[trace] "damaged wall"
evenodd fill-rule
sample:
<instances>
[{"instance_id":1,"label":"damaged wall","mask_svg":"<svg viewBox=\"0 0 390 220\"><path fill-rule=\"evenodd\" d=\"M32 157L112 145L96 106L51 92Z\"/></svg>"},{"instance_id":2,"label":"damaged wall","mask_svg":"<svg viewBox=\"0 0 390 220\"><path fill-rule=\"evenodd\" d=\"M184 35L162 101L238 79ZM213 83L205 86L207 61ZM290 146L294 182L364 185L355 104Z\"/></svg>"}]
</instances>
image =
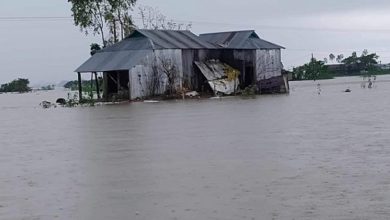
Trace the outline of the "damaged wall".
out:
<instances>
[{"instance_id":1,"label":"damaged wall","mask_svg":"<svg viewBox=\"0 0 390 220\"><path fill-rule=\"evenodd\" d=\"M194 61L199 61L201 62L206 61L212 59L217 59L220 57L221 51L217 50L209 50L205 49L195 50L191 50L187 49L182 51L183 74L183 85L189 89L194 90L201 91L200 85L203 78L200 76L201 74L195 65Z\"/></svg>"}]
</instances>

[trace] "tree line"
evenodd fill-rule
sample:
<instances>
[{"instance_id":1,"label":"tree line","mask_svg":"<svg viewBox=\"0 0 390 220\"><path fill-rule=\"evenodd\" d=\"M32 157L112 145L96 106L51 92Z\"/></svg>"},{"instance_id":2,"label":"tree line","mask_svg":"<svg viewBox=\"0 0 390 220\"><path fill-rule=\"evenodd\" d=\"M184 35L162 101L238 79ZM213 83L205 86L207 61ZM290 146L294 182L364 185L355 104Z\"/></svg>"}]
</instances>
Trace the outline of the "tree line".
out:
<instances>
[{"instance_id":1,"label":"tree line","mask_svg":"<svg viewBox=\"0 0 390 220\"><path fill-rule=\"evenodd\" d=\"M309 80L330 79L336 76L366 75L367 76L372 75L387 74L388 72L377 66L379 57L376 53L369 53L368 50L364 50L360 56L355 51L349 56L345 58L343 54L337 55L337 56L332 53L329 55L329 59L325 57L323 60L319 60L313 57L309 62L299 67L293 68L293 80ZM337 65L330 65L330 61L332 63L337 62Z\"/></svg>"},{"instance_id":2,"label":"tree line","mask_svg":"<svg viewBox=\"0 0 390 220\"><path fill-rule=\"evenodd\" d=\"M2 84L0 87L0 93L5 93L14 92L23 93L30 92L31 90L30 86L29 88L29 83L30 83L28 79L18 78L8 83Z\"/></svg>"}]
</instances>

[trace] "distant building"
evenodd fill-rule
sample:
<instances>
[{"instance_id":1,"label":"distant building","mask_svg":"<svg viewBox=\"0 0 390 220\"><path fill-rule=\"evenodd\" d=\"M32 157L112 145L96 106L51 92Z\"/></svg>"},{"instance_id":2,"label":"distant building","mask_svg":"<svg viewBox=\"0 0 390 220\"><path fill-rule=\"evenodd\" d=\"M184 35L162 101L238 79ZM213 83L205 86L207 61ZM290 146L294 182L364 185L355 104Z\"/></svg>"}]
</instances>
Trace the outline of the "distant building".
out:
<instances>
[{"instance_id":1,"label":"distant building","mask_svg":"<svg viewBox=\"0 0 390 220\"><path fill-rule=\"evenodd\" d=\"M288 92L288 80L282 74L281 51L282 47L260 39L254 31L244 31L208 34L204 34L199 37L189 31L157 30L136 30L128 37L122 41L97 52L76 70L81 81L81 73L103 73L103 86L103 96L108 99L113 96L123 96L131 100L165 93L173 87L178 90L205 92L219 92L230 94L237 89L256 84L259 92ZM229 79L227 71L240 71L238 79ZM235 86L226 86L233 81ZM169 75L174 75L174 81L170 79Z\"/></svg>"}]
</instances>

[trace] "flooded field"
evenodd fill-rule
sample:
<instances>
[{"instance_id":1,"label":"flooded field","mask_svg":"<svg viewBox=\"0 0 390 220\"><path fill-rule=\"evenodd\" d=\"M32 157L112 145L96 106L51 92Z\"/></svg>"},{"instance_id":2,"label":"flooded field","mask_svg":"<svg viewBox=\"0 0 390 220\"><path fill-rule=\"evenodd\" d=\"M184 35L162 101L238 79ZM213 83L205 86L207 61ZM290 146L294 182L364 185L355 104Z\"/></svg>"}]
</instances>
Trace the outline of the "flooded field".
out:
<instances>
[{"instance_id":1,"label":"flooded field","mask_svg":"<svg viewBox=\"0 0 390 220\"><path fill-rule=\"evenodd\" d=\"M227 220L250 219L389 219L390 212L390 76L380 76L372 89L364 89L360 87L361 78L342 78L321 82L321 95L317 94L317 82L293 82L291 95L260 96L255 99L227 98L220 100L202 100L155 103L141 103L83 108L55 108L44 110L37 105L44 100L53 101L59 97L66 97L66 92L55 92L24 94L1 94L0 100L0 219L13 220L92 219L96 220L119 219L133 219L148 220L155 219L186 220L219 219ZM347 88L352 89L351 93L342 92Z\"/></svg>"}]
</instances>

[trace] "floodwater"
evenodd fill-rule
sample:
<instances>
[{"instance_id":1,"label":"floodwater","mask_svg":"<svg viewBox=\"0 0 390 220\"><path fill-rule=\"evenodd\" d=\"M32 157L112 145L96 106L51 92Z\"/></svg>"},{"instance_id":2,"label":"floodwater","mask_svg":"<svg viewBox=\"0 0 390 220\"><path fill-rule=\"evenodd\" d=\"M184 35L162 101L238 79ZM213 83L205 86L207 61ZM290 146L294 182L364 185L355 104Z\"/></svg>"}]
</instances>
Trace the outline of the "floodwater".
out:
<instances>
[{"instance_id":1,"label":"floodwater","mask_svg":"<svg viewBox=\"0 0 390 220\"><path fill-rule=\"evenodd\" d=\"M109 106L41 109L38 105L43 100L53 101L60 96L67 97L65 92L48 92L25 94L1 94L0 100L0 220L31 220L74 219L87 220L130 219L151 220L250 219L389 219L390 212L390 76L379 76L372 90L360 88L361 78L342 78L321 82L321 95L317 94L317 82L293 82L291 95L262 96L255 99L227 98L220 100L199 100L156 103L137 103ZM352 89L351 93L342 92L348 88Z\"/></svg>"}]
</instances>

